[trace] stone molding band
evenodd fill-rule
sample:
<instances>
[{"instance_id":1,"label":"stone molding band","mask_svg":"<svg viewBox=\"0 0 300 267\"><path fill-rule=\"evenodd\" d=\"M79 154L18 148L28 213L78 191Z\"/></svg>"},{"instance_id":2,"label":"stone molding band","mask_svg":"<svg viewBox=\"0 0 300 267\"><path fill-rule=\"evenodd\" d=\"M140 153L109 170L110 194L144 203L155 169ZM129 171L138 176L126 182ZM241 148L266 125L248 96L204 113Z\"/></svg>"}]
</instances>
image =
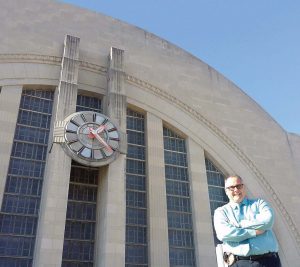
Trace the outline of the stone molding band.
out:
<instances>
[{"instance_id":1,"label":"stone molding band","mask_svg":"<svg viewBox=\"0 0 300 267\"><path fill-rule=\"evenodd\" d=\"M30 63L45 64L54 65L61 65L62 59L62 57L46 55L30 54L0 54L0 63L21 63L19 62ZM88 71L95 72L104 75L106 75L107 71L107 68L102 66L84 61L80 61L80 69L84 69Z\"/></svg>"}]
</instances>

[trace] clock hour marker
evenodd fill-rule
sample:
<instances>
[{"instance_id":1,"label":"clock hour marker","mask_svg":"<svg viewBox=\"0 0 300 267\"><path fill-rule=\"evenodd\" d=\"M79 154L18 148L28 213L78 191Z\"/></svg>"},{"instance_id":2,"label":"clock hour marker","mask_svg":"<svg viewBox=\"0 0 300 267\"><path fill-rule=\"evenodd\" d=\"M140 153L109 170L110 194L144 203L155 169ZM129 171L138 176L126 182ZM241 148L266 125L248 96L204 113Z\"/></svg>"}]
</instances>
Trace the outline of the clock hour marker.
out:
<instances>
[{"instance_id":1,"label":"clock hour marker","mask_svg":"<svg viewBox=\"0 0 300 267\"><path fill-rule=\"evenodd\" d=\"M106 158L107 156L103 149L100 150L100 151L102 155L103 158Z\"/></svg>"},{"instance_id":2,"label":"clock hour marker","mask_svg":"<svg viewBox=\"0 0 300 267\"><path fill-rule=\"evenodd\" d=\"M106 117L101 124L101 125L105 125L108 121L108 119Z\"/></svg>"},{"instance_id":3,"label":"clock hour marker","mask_svg":"<svg viewBox=\"0 0 300 267\"><path fill-rule=\"evenodd\" d=\"M77 154L81 154L81 153L85 148L82 144L81 148L77 151Z\"/></svg>"},{"instance_id":4,"label":"clock hour marker","mask_svg":"<svg viewBox=\"0 0 300 267\"><path fill-rule=\"evenodd\" d=\"M76 134L77 132L78 131L70 130L67 129L66 131L67 133L71 133Z\"/></svg>"},{"instance_id":5,"label":"clock hour marker","mask_svg":"<svg viewBox=\"0 0 300 267\"><path fill-rule=\"evenodd\" d=\"M81 113L80 117L81 115L81 117L84 122L88 122L87 121L84 114Z\"/></svg>"},{"instance_id":6,"label":"clock hour marker","mask_svg":"<svg viewBox=\"0 0 300 267\"><path fill-rule=\"evenodd\" d=\"M106 131L111 132L118 130L114 127L112 128L111 128Z\"/></svg>"},{"instance_id":7,"label":"clock hour marker","mask_svg":"<svg viewBox=\"0 0 300 267\"><path fill-rule=\"evenodd\" d=\"M120 139L118 138L109 138L109 140L116 141L120 141Z\"/></svg>"},{"instance_id":8,"label":"clock hour marker","mask_svg":"<svg viewBox=\"0 0 300 267\"><path fill-rule=\"evenodd\" d=\"M103 123L104 119L103 117L98 114L97 113L96 120L95 122L100 125Z\"/></svg>"},{"instance_id":9,"label":"clock hour marker","mask_svg":"<svg viewBox=\"0 0 300 267\"><path fill-rule=\"evenodd\" d=\"M72 140L68 140L68 144L70 145L76 142L78 142L78 139L74 139Z\"/></svg>"},{"instance_id":10,"label":"clock hour marker","mask_svg":"<svg viewBox=\"0 0 300 267\"><path fill-rule=\"evenodd\" d=\"M78 127L80 126L76 121L72 120L69 121Z\"/></svg>"}]
</instances>

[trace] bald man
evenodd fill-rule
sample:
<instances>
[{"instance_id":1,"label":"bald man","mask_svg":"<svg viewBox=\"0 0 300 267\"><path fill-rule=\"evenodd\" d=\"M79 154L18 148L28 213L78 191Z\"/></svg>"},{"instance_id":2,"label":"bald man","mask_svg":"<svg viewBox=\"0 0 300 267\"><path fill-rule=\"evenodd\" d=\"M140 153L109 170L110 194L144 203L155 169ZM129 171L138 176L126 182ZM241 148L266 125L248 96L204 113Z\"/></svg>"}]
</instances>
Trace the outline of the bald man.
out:
<instances>
[{"instance_id":1,"label":"bald man","mask_svg":"<svg viewBox=\"0 0 300 267\"><path fill-rule=\"evenodd\" d=\"M272 229L274 221L274 212L267 202L262 199L248 199L246 195L246 189L241 177L236 174L225 179L225 192L229 199L229 203L216 209L214 215L214 225L218 239L223 242L224 260L229 266L234 267L281 267L280 259L278 255L278 243Z\"/></svg>"}]
</instances>

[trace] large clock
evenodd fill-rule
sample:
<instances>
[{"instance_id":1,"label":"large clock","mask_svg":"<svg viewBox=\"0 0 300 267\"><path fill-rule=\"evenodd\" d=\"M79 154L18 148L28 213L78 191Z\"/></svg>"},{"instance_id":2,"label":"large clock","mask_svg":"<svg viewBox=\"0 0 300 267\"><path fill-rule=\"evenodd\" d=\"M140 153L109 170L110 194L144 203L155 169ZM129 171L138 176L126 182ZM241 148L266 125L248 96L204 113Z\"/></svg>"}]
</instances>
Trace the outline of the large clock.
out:
<instances>
[{"instance_id":1,"label":"large clock","mask_svg":"<svg viewBox=\"0 0 300 267\"><path fill-rule=\"evenodd\" d=\"M63 140L62 145L67 154L76 161L85 165L94 166L103 166L113 161L119 155L120 139L120 133L116 125L106 116L100 113L89 111L85 111L81 112L73 113L64 120Z\"/></svg>"}]
</instances>

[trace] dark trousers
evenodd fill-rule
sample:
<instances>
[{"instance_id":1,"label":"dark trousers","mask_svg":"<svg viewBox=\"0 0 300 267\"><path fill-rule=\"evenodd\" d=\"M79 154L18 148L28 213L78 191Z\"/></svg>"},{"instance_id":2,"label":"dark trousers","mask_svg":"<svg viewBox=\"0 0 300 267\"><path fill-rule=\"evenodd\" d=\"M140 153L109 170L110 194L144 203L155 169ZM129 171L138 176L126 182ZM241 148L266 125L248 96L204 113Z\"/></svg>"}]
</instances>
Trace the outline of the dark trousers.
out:
<instances>
[{"instance_id":1,"label":"dark trousers","mask_svg":"<svg viewBox=\"0 0 300 267\"><path fill-rule=\"evenodd\" d=\"M237 261L232 265L229 267L281 267L281 263L278 254L275 254L269 257L260 258L260 259L254 261L252 260L239 260Z\"/></svg>"}]
</instances>

